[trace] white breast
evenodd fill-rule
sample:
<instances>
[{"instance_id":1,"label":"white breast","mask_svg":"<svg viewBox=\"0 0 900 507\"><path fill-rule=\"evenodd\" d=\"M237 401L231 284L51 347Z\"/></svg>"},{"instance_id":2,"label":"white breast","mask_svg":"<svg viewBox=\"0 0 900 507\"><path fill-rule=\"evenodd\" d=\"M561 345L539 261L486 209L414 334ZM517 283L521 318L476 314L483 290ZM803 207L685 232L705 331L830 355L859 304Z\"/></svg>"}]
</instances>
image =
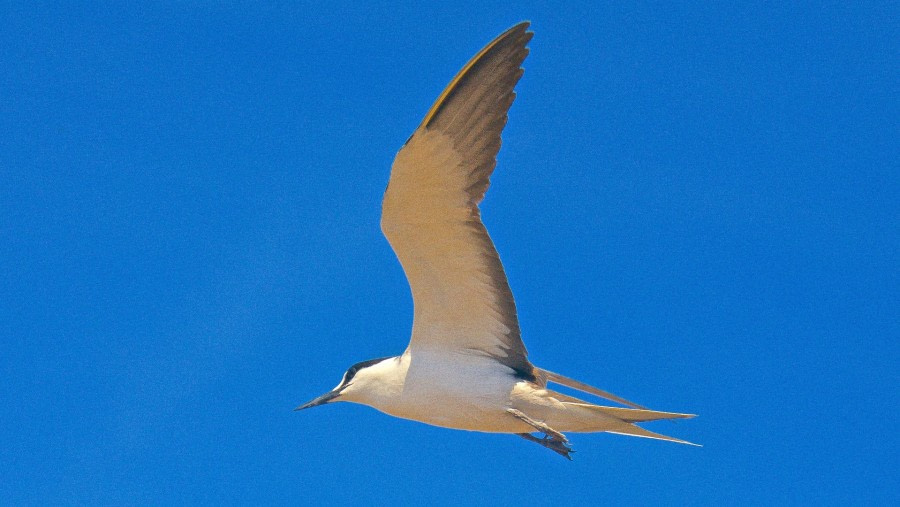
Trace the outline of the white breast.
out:
<instances>
[{"instance_id":1,"label":"white breast","mask_svg":"<svg viewBox=\"0 0 900 507\"><path fill-rule=\"evenodd\" d=\"M377 396L362 402L379 410L394 416L418 421L437 426L459 429L489 432L511 432L520 427L519 422L505 411L510 405L510 395L519 381L510 369L490 357L440 351L411 353L407 351L394 366L394 386L382 396Z\"/></svg>"}]
</instances>

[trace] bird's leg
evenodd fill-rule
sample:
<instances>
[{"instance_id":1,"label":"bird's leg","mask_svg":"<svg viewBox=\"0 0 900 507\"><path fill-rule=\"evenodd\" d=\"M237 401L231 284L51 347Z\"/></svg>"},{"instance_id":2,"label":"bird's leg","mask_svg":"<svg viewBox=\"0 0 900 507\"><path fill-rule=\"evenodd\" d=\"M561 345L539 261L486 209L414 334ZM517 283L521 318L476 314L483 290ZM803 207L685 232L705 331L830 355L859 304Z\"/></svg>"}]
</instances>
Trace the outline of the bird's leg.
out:
<instances>
[{"instance_id":1,"label":"bird's leg","mask_svg":"<svg viewBox=\"0 0 900 507\"><path fill-rule=\"evenodd\" d=\"M539 444L571 460L570 453L575 452L569 447L567 438L561 433L551 428L543 423L532 419L520 411L515 409L509 408L507 412L534 428L538 431L546 435L542 438L538 438L528 433L519 433L518 435L525 439Z\"/></svg>"},{"instance_id":2,"label":"bird's leg","mask_svg":"<svg viewBox=\"0 0 900 507\"><path fill-rule=\"evenodd\" d=\"M532 419L519 410L510 408L507 412L531 426L535 428L538 431L543 433L549 437L564 442L568 442L567 438L561 433L553 429L541 422Z\"/></svg>"}]
</instances>

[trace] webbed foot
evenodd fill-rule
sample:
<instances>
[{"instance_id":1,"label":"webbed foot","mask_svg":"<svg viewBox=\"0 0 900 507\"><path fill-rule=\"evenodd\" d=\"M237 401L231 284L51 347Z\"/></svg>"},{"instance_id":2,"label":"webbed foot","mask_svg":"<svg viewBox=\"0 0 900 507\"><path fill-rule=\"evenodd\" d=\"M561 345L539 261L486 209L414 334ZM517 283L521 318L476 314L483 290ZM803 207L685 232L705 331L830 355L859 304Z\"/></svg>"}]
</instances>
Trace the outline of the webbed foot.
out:
<instances>
[{"instance_id":1,"label":"webbed foot","mask_svg":"<svg viewBox=\"0 0 900 507\"><path fill-rule=\"evenodd\" d=\"M576 452L568 445L568 441L560 440L552 436L547 435L542 438L536 437L528 433L520 433L519 436L527 440L534 442L551 450L572 461L572 458L570 454Z\"/></svg>"}]
</instances>

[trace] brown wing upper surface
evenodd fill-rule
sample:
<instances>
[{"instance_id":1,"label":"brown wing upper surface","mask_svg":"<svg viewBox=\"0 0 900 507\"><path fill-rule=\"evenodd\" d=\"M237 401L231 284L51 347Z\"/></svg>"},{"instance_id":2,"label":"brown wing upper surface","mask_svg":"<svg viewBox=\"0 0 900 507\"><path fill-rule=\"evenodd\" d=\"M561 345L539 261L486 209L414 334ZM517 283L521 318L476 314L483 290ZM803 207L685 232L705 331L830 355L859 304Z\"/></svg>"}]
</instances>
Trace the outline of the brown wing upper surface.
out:
<instances>
[{"instance_id":1,"label":"brown wing upper surface","mask_svg":"<svg viewBox=\"0 0 900 507\"><path fill-rule=\"evenodd\" d=\"M509 108L515 97L514 88L523 72L521 65L528 53L526 46L533 33L527 31L528 23L521 23L508 30L482 49L454 78L429 111L422 123L396 156L383 203L381 227L401 263L411 288L414 304L414 319L410 351L434 348L492 356L525 378L533 378L533 370L521 339L514 300L497 252L481 220L478 206L489 186Z\"/></svg>"}]
</instances>

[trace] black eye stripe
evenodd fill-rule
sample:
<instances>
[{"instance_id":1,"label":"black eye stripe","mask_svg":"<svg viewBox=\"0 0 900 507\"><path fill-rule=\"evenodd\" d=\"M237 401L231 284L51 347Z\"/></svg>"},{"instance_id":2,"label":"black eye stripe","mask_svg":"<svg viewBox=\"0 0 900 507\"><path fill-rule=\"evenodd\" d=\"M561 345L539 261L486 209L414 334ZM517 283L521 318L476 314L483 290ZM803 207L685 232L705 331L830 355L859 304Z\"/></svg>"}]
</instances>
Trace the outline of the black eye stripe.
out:
<instances>
[{"instance_id":1,"label":"black eye stripe","mask_svg":"<svg viewBox=\"0 0 900 507\"><path fill-rule=\"evenodd\" d=\"M393 356L386 357L378 358L360 362L353 365L348 369L344 376L343 384L345 384L352 380L352 379L358 371L362 369L390 358Z\"/></svg>"}]
</instances>

